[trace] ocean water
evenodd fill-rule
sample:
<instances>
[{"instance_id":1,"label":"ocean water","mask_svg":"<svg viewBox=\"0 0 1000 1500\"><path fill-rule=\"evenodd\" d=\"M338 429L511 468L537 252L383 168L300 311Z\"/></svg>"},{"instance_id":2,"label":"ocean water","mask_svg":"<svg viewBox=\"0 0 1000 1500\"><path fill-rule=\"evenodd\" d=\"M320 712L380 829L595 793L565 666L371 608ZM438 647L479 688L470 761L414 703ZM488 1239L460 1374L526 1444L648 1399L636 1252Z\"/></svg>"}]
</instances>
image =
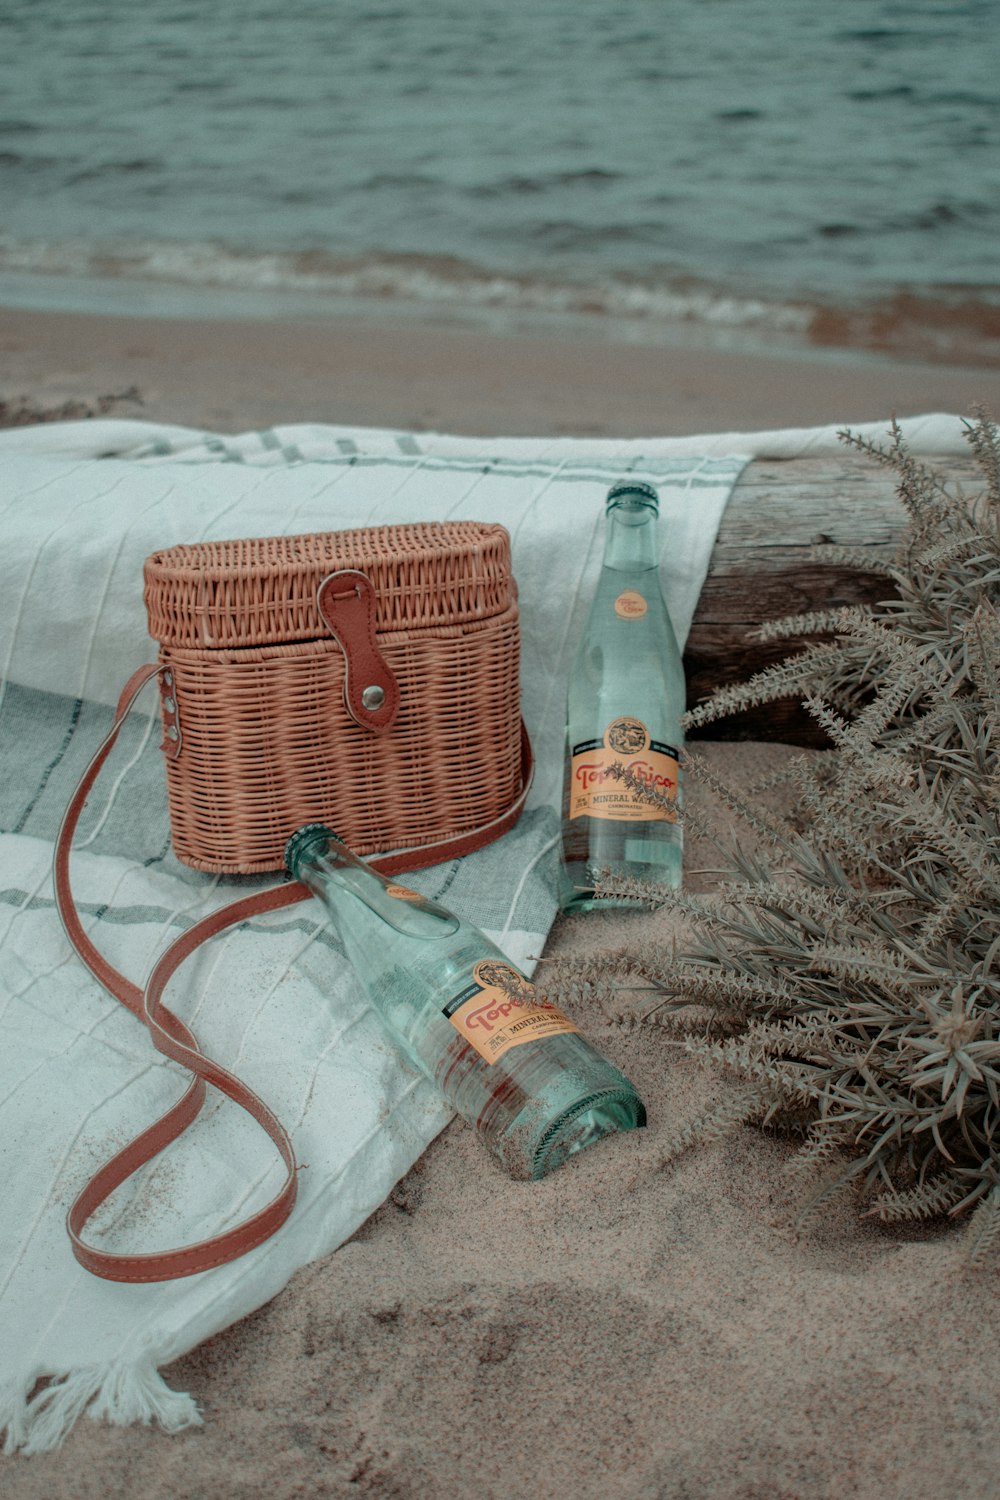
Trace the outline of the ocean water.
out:
<instances>
[{"instance_id":1,"label":"ocean water","mask_svg":"<svg viewBox=\"0 0 1000 1500\"><path fill-rule=\"evenodd\" d=\"M195 297L273 312L290 296L307 297L317 313L355 298L414 307L629 320L649 333L678 320L725 336L727 330L892 348L938 358L992 361L1000 351L1000 94L991 0L834 0L413 0L0 0L0 302L86 306L101 285L175 311Z\"/></svg>"}]
</instances>

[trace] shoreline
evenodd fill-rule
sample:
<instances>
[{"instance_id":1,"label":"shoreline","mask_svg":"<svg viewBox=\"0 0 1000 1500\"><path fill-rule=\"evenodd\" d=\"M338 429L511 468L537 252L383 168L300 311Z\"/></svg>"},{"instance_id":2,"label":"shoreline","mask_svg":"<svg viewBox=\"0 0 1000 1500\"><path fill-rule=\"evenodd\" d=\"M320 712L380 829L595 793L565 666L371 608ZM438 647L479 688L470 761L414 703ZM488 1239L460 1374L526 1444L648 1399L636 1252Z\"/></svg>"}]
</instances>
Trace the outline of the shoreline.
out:
<instances>
[{"instance_id":1,"label":"shoreline","mask_svg":"<svg viewBox=\"0 0 1000 1500\"><path fill-rule=\"evenodd\" d=\"M278 424L316 422L494 436L658 436L875 421L936 411L967 413L976 402L1000 411L1000 370L911 361L842 348L788 347L713 347L703 332L682 324L633 330L619 323L481 313L472 318L450 310L382 305L370 316L358 305L326 316L192 317L0 308L0 401L46 410L135 391L136 397L116 403L114 414L231 433Z\"/></svg>"}]
</instances>

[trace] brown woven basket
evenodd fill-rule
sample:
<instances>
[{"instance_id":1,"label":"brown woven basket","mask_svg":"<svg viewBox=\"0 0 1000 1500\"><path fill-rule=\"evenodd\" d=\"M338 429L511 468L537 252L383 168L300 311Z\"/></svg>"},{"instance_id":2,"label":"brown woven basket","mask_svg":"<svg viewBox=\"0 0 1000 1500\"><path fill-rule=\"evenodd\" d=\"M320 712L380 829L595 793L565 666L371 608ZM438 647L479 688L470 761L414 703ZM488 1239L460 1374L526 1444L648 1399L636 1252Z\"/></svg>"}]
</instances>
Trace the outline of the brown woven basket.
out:
<instances>
[{"instance_id":1,"label":"brown woven basket","mask_svg":"<svg viewBox=\"0 0 1000 1500\"><path fill-rule=\"evenodd\" d=\"M145 563L145 594L151 634L159 640L168 791L174 848L179 858L200 869L240 873L280 869L285 841L295 828L308 821L326 821L360 854L427 845L485 826L505 812L519 795L522 771L519 702L519 622L508 535L500 525L459 522L378 527L339 532L179 546L154 554Z\"/></svg>"}]
</instances>

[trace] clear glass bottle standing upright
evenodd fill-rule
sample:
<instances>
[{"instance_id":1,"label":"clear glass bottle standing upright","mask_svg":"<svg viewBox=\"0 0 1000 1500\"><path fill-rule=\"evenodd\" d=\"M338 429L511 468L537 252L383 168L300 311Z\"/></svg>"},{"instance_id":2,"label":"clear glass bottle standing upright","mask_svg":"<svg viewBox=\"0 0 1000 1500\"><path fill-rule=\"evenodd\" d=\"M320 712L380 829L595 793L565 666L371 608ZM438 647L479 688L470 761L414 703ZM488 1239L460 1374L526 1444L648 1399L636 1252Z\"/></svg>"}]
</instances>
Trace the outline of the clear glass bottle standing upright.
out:
<instances>
[{"instance_id":1,"label":"clear glass bottle standing upright","mask_svg":"<svg viewBox=\"0 0 1000 1500\"><path fill-rule=\"evenodd\" d=\"M313 824L299 829L287 844L285 858L289 873L306 884L327 907L351 963L379 1015L411 1061L426 1074L516 1178L541 1178L570 1155L611 1133L645 1124L645 1108L628 1079L580 1036L572 1022L536 993L529 980L475 927L397 882L387 880L356 857L327 827Z\"/></svg>"},{"instance_id":2,"label":"clear glass bottle standing upright","mask_svg":"<svg viewBox=\"0 0 1000 1500\"><path fill-rule=\"evenodd\" d=\"M680 654L659 582L657 534L659 504L657 491L646 482L629 480L613 485L606 499L607 530L603 567L569 681L563 809L563 908L585 910L616 903L594 896L599 871L635 876L677 888L682 878L682 829L673 809L642 799L609 771L617 762L681 807L679 757L683 739L681 718L685 708L685 682Z\"/></svg>"}]
</instances>

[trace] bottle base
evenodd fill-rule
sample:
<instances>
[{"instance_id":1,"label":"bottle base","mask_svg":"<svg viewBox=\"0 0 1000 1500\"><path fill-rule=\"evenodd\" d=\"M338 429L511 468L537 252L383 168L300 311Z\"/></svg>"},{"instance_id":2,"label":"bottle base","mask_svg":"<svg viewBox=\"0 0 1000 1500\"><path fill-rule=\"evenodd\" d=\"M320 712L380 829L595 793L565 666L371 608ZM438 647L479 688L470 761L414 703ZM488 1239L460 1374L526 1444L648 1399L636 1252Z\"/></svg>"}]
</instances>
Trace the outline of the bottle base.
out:
<instances>
[{"instance_id":1,"label":"bottle base","mask_svg":"<svg viewBox=\"0 0 1000 1500\"><path fill-rule=\"evenodd\" d=\"M644 1126L646 1122L645 1108L638 1096L631 1089L617 1089L583 1098L562 1113L547 1129L535 1148L531 1161L531 1180L538 1180L554 1170L571 1156L611 1134Z\"/></svg>"},{"instance_id":2,"label":"bottle base","mask_svg":"<svg viewBox=\"0 0 1000 1500\"><path fill-rule=\"evenodd\" d=\"M587 1095L561 1112L537 1140L531 1139L538 1127L537 1119L532 1120L532 1109L524 1110L508 1132L506 1139L495 1148L511 1175L534 1182L547 1176L571 1157L609 1136L625 1130L636 1130L646 1124L646 1108L633 1088L620 1088Z\"/></svg>"}]
</instances>

